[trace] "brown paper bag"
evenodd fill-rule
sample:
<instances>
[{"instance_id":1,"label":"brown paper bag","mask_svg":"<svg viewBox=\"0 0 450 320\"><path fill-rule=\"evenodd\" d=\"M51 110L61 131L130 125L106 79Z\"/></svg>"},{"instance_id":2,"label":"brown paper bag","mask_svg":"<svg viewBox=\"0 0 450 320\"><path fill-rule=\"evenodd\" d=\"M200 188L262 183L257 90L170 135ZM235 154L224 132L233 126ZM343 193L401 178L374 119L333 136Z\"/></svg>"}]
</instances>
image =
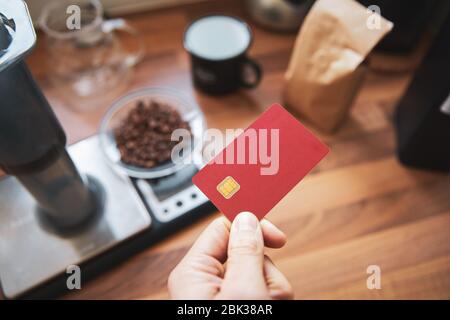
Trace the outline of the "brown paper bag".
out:
<instances>
[{"instance_id":1,"label":"brown paper bag","mask_svg":"<svg viewBox=\"0 0 450 320\"><path fill-rule=\"evenodd\" d=\"M285 78L284 99L287 106L307 118L320 129L329 132L334 131L345 118L362 82L366 69L362 63L372 49L393 26L393 24L380 16L369 16L374 14L354 0L317 0L305 20L295 43L294 49ZM378 19L376 24L371 24L368 19Z\"/></svg>"}]
</instances>

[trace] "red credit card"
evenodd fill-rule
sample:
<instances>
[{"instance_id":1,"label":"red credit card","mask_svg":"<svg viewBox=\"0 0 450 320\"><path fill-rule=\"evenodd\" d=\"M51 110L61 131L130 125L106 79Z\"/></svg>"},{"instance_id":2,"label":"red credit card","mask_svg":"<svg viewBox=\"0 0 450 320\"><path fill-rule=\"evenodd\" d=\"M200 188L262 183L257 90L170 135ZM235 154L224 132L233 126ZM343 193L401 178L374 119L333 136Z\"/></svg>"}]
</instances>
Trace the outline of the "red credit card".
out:
<instances>
[{"instance_id":1,"label":"red credit card","mask_svg":"<svg viewBox=\"0 0 450 320\"><path fill-rule=\"evenodd\" d=\"M238 213L244 211L250 211L261 219L296 185L300 182L303 178L329 151L328 147L321 142L296 119L279 104L274 104L267 110L241 134L192 178L193 183L208 197L217 208L225 214L231 222Z\"/></svg>"}]
</instances>

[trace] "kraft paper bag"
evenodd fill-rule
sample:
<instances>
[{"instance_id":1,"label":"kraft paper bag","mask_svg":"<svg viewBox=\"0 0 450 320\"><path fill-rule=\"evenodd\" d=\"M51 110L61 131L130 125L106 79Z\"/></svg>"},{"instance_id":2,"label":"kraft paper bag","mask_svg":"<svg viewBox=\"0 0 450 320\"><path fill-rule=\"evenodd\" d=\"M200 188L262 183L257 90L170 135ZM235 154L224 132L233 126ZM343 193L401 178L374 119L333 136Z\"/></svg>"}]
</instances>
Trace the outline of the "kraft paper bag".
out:
<instances>
[{"instance_id":1,"label":"kraft paper bag","mask_svg":"<svg viewBox=\"0 0 450 320\"><path fill-rule=\"evenodd\" d=\"M338 128L346 117L354 99L363 80L366 68L363 62L373 48L393 27L392 23L353 0L317 0L305 20L297 38L285 78L284 98L285 104L325 132L331 132Z\"/></svg>"}]
</instances>

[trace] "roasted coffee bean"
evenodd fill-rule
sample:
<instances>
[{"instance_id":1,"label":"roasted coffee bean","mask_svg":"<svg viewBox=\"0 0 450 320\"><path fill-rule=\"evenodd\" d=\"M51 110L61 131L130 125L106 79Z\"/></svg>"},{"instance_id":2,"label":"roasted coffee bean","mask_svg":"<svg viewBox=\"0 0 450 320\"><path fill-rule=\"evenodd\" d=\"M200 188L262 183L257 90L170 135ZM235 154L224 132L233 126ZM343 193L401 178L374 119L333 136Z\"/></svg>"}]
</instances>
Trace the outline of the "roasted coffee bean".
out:
<instances>
[{"instance_id":1,"label":"roasted coffee bean","mask_svg":"<svg viewBox=\"0 0 450 320\"><path fill-rule=\"evenodd\" d=\"M174 130L180 128L190 130L189 124L183 120L177 110L170 105L155 100L150 101L138 101L135 107L130 111L122 122L114 131L117 146L120 153L122 162L140 167L151 168L169 160L171 155L171 150L178 143L175 141L171 141L171 135Z\"/></svg>"}]
</instances>

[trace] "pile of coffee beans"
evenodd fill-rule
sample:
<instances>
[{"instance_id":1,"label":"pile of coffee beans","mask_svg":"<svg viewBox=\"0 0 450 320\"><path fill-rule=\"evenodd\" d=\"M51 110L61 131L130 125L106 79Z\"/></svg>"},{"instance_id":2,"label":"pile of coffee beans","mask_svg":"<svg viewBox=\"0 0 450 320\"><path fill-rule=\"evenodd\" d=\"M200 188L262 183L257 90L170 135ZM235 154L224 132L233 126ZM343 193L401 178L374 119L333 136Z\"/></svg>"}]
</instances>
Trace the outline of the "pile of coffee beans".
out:
<instances>
[{"instance_id":1,"label":"pile of coffee beans","mask_svg":"<svg viewBox=\"0 0 450 320\"><path fill-rule=\"evenodd\" d=\"M120 152L122 162L128 164L146 168L151 168L156 166L169 160L171 156L171 149L179 142L175 141L171 141L171 134L175 129L182 128L190 130L189 124L182 119L180 114L176 109L169 105L159 101L153 100L151 101L138 101L136 105L127 115L123 122L114 131L117 146Z\"/></svg>"}]
</instances>

